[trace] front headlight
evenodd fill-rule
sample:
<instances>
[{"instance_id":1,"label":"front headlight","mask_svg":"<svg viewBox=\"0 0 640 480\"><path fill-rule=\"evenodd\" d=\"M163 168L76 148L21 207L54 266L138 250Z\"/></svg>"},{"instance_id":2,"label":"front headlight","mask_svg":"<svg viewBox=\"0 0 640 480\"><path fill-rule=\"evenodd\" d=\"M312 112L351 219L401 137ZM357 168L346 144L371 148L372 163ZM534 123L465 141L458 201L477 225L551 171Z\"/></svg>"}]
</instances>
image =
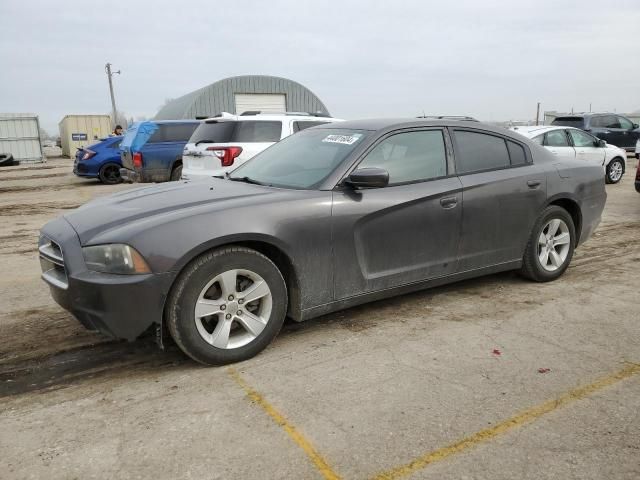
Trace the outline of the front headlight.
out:
<instances>
[{"instance_id":1,"label":"front headlight","mask_svg":"<svg viewBox=\"0 0 640 480\"><path fill-rule=\"evenodd\" d=\"M88 269L100 272L116 274L142 274L151 273L149 266L141 255L134 248L124 244L109 244L105 245L82 247L83 255Z\"/></svg>"}]
</instances>

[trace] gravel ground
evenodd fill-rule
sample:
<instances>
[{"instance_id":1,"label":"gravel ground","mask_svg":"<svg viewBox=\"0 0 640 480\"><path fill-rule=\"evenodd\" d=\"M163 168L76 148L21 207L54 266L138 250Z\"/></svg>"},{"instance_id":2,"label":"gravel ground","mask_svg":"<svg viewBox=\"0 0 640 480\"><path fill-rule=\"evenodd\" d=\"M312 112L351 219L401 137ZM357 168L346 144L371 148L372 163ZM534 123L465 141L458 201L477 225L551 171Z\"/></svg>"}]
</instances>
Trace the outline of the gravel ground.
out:
<instances>
[{"instance_id":1,"label":"gravel ground","mask_svg":"<svg viewBox=\"0 0 640 480\"><path fill-rule=\"evenodd\" d=\"M577 251L571 267L560 280L547 284L532 284L509 272L361 306L300 324L288 323L274 344L258 357L230 368L202 368L183 356L173 345L160 352L149 338L130 343L113 342L86 331L52 301L40 278L36 249L38 229L50 219L97 196L132 187L128 185L108 186L72 176L70 160L51 159L45 164L0 169L0 261L3 266L0 291L0 479L27 478L370 478L388 472L381 478L558 479L640 479L640 366L640 317L638 299L640 280L640 197L633 188L634 159L620 185L607 185L608 199L602 223L595 235Z\"/></svg>"}]
</instances>

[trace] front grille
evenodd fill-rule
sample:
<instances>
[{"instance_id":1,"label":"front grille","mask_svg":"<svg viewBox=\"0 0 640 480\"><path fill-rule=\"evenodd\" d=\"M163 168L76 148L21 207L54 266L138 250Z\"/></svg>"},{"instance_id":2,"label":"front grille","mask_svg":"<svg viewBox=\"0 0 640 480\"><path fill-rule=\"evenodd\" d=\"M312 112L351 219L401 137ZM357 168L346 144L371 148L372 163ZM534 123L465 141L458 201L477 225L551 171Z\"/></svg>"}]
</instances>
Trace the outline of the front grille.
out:
<instances>
[{"instance_id":1,"label":"front grille","mask_svg":"<svg viewBox=\"0 0 640 480\"><path fill-rule=\"evenodd\" d=\"M62 250L58 244L45 236L41 236L39 242L39 247L40 261L42 272L42 277L46 282L63 289L67 289L68 285L68 280L66 272Z\"/></svg>"}]
</instances>

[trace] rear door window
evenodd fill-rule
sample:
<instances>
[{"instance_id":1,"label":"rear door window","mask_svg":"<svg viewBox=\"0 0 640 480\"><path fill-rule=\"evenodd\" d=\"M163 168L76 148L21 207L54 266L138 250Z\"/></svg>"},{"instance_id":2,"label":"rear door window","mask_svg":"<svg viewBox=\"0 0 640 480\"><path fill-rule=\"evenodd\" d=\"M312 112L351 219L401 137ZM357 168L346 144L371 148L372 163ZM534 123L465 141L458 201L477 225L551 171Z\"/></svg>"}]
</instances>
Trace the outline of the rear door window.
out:
<instances>
[{"instance_id":1,"label":"rear door window","mask_svg":"<svg viewBox=\"0 0 640 480\"><path fill-rule=\"evenodd\" d=\"M607 128L621 128L620 124L618 120L618 117L614 115L609 115L602 117L603 119L604 127Z\"/></svg>"},{"instance_id":2,"label":"rear door window","mask_svg":"<svg viewBox=\"0 0 640 480\"><path fill-rule=\"evenodd\" d=\"M564 130L554 130L546 133L545 135L544 146L560 147L568 147L569 145L568 140L566 134Z\"/></svg>"},{"instance_id":3,"label":"rear door window","mask_svg":"<svg viewBox=\"0 0 640 480\"><path fill-rule=\"evenodd\" d=\"M309 128L316 126L325 124L330 122L322 121L294 121L293 124L293 131L294 133Z\"/></svg>"},{"instance_id":4,"label":"rear door window","mask_svg":"<svg viewBox=\"0 0 640 480\"><path fill-rule=\"evenodd\" d=\"M282 129L282 121L239 121L236 126L234 137L232 141L240 143L265 142L276 142L281 139Z\"/></svg>"},{"instance_id":5,"label":"rear door window","mask_svg":"<svg viewBox=\"0 0 640 480\"><path fill-rule=\"evenodd\" d=\"M593 127L604 127L605 125L605 118L600 116L596 116L591 118L590 126Z\"/></svg>"},{"instance_id":6,"label":"rear door window","mask_svg":"<svg viewBox=\"0 0 640 480\"><path fill-rule=\"evenodd\" d=\"M456 130L454 133L456 148L455 153L456 157L456 166L458 173L466 173L485 170L504 168L510 166L510 159L505 140L500 137L482 133L467 131Z\"/></svg>"}]
</instances>

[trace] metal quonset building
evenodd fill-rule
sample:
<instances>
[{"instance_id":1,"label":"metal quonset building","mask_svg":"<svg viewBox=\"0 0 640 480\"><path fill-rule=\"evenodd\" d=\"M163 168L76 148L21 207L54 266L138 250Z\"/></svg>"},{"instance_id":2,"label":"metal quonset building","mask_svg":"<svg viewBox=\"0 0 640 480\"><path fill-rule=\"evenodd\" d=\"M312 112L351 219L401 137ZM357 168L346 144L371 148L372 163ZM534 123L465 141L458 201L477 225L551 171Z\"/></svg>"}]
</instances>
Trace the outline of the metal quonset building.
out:
<instances>
[{"instance_id":1,"label":"metal quonset building","mask_svg":"<svg viewBox=\"0 0 640 480\"><path fill-rule=\"evenodd\" d=\"M211 117L224 112L239 114L247 111L278 112L304 112L329 114L325 105L315 94L301 84L286 78L258 75L232 77L221 80L171 101L164 106L154 118L158 120L167 120Z\"/></svg>"}]
</instances>

